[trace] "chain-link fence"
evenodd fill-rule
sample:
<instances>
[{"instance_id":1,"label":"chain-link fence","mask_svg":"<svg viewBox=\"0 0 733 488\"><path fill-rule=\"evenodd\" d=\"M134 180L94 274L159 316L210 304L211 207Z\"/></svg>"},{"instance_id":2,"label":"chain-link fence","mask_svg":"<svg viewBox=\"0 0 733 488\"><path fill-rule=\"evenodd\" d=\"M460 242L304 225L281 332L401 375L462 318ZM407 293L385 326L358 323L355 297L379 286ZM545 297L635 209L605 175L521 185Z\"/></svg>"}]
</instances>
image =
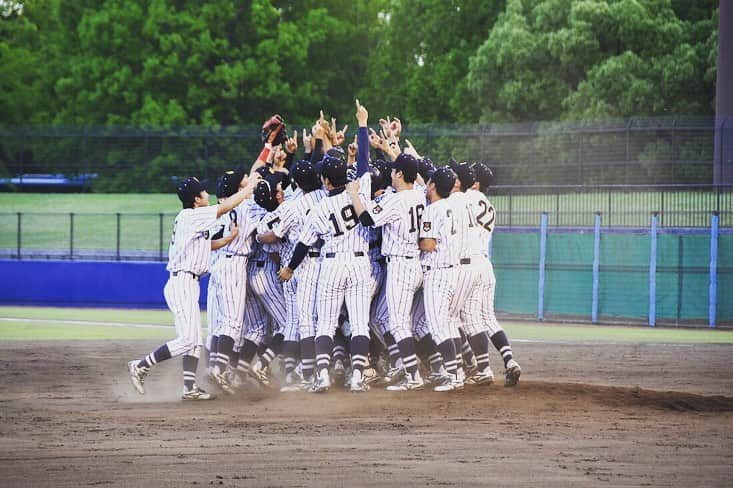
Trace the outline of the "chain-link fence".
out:
<instances>
[{"instance_id":1,"label":"chain-link fence","mask_svg":"<svg viewBox=\"0 0 733 488\"><path fill-rule=\"evenodd\" d=\"M654 119L636 118L615 121L560 123L556 122L471 126L405 125L402 139L409 139L420 153L441 164L452 156L459 160L484 161L492 165L499 185L586 185L712 184L714 180L715 161L733 167L733 154L714 154L716 138L733 139L733 123L719 123L717 133L714 118L671 117ZM34 128L0 129L0 175L7 189L30 191L43 186L102 192L170 192L179 176L193 175L214 179L225 170L243 162L248 166L262 149L257 127L187 128L156 130L114 128ZM729 152L730 145L719 144L719 152Z\"/></svg>"}]
</instances>

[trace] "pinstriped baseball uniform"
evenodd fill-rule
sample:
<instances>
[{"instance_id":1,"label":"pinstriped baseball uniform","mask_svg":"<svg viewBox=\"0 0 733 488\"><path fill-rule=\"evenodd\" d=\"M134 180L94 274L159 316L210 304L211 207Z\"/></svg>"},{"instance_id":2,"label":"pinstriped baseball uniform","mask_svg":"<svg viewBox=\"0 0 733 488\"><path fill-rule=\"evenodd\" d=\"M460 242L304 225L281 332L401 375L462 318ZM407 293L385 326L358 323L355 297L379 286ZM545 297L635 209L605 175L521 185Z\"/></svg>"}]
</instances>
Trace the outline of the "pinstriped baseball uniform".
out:
<instances>
[{"instance_id":1,"label":"pinstriped baseball uniform","mask_svg":"<svg viewBox=\"0 0 733 488\"><path fill-rule=\"evenodd\" d=\"M426 206L425 192L420 189L411 189L387 194L380 201L372 203L367 209L375 225L382 228L382 253L387 260L386 297L389 314L389 329L397 342L412 336L412 321L411 316L415 295L422 285L423 277L419 256L419 243L421 219Z\"/></svg>"},{"instance_id":2,"label":"pinstriped baseball uniform","mask_svg":"<svg viewBox=\"0 0 733 488\"><path fill-rule=\"evenodd\" d=\"M199 277L209 270L211 253L211 236L218 223L217 214L218 205L183 209L176 217L169 250L169 262L166 269L171 273L170 277L164 288L164 295L167 305L173 313L177 337L166 343L172 357L186 353L191 356L198 358L202 344L201 331L201 319L198 301L200 293Z\"/></svg>"},{"instance_id":3,"label":"pinstriped baseball uniform","mask_svg":"<svg viewBox=\"0 0 733 488\"><path fill-rule=\"evenodd\" d=\"M285 297L288 304L287 319L289 327L294 327L298 329L299 338L314 337L316 332L316 302L317 284L320 266L319 259L316 255L320 253L320 249L312 248L308 256L296 270L292 279L284 283ZM288 263L292 257L297 240L301 233L307 216L311 211L326 194L324 190L315 190L308 193L299 195L281 204L278 209L281 215L280 220L272 229L273 233L278 237L287 239L282 251L282 263Z\"/></svg>"},{"instance_id":4,"label":"pinstriped baseball uniform","mask_svg":"<svg viewBox=\"0 0 733 488\"><path fill-rule=\"evenodd\" d=\"M431 238L436 240L436 246L433 252L421 252L421 264L424 270L423 293L425 313L428 327L436 345L453 337L449 311L452 296L456 281L456 266L458 262L458 249L460 245L457 235L457 226L461 223L453 211L448 199L441 199L428 205L423 214L420 232L420 238Z\"/></svg>"},{"instance_id":5,"label":"pinstriped baseball uniform","mask_svg":"<svg viewBox=\"0 0 733 488\"><path fill-rule=\"evenodd\" d=\"M456 248L459 260L457 278L451 302L450 310L452 331L455 339L459 337L458 329L461 325L461 312L468 297L472 293L473 289L479 285L480 275L477 264L472 261L471 255L477 239L481 239L481 235L476 234L477 224L467 193L456 191L449 196L448 201L451 205L456 218L456 236L458 244Z\"/></svg>"},{"instance_id":6,"label":"pinstriped baseball uniform","mask_svg":"<svg viewBox=\"0 0 733 488\"><path fill-rule=\"evenodd\" d=\"M212 270L207 287L207 303L206 305L208 330L207 341L207 349L211 350L211 337L219 334L220 322L218 317L217 302L215 294L218 279L214 273L217 261L221 254L221 249L211 252L211 260L210 269ZM219 221L219 232L223 232L224 228L224 222L220 216Z\"/></svg>"},{"instance_id":7,"label":"pinstriped baseball uniform","mask_svg":"<svg viewBox=\"0 0 733 488\"><path fill-rule=\"evenodd\" d=\"M473 273L477 274L477 283L467 297L461 315L467 334L472 335L488 330L490 336L502 330L495 316L494 309L494 298L496 281L492 265L488 257L488 249L494 226L496 213L494 208L485 195L479 191L468 189L465 194L476 225L469 232L469 253Z\"/></svg>"},{"instance_id":8,"label":"pinstriped baseball uniform","mask_svg":"<svg viewBox=\"0 0 733 488\"><path fill-rule=\"evenodd\" d=\"M338 318L341 306L345 302L348 309L352 335L368 336L371 266L368 258L369 244L369 229L360 225L349 195L342 187L330 192L328 196L322 199L308 216L299 241L308 246L313 246L320 237L324 242L321 251L321 260L317 305L317 336L333 336L338 325ZM362 193L361 198L366 201Z\"/></svg>"},{"instance_id":9,"label":"pinstriped baseball uniform","mask_svg":"<svg viewBox=\"0 0 733 488\"><path fill-rule=\"evenodd\" d=\"M247 281L246 276L248 257L252 250L253 239L252 235L257 222L250 218L250 208L252 204L250 200L246 200L227 214L222 216L222 220L225 224L225 233L229 233L229 226L232 222L239 227L239 233L235 239L220 250L220 258L212 270L212 278L216 280L215 294L219 325L218 330L219 334L231 337L236 343L240 340L243 330L244 309L246 298Z\"/></svg>"}]
</instances>

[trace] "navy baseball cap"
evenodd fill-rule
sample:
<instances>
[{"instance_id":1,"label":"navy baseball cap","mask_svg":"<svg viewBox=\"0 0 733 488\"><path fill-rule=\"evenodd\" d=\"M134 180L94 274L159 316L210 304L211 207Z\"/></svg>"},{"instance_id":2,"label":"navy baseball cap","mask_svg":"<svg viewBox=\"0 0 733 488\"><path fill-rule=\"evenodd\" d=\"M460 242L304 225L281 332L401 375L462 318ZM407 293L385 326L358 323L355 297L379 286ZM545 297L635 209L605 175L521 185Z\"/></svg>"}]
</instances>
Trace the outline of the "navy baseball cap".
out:
<instances>
[{"instance_id":1,"label":"navy baseball cap","mask_svg":"<svg viewBox=\"0 0 733 488\"><path fill-rule=\"evenodd\" d=\"M276 186L272 186L267 180L262 180L257 183L254 192L254 200L259 206L271 212L279 206L276 198Z\"/></svg>"},{"instance_id":2,"label":"navy baseball cap","mask_svg":"<svg viewBox=\"0 0 733 488\"><path fill-rule=\"evenodd\" d=\"M240 167L234 170L230 170L226 172L219 178L216 191L216 196L219 198L227 198L235 193L239 190L239 186L244 176L244 169Z\"/></svg>"},{"instance_id":3,"label":"navy baseball cap","mask_svg":"<svg viewBox=\"0 0 733 488\"><path fill-rule=\"evenodd\" d=\"M320 173L323 176L329 179L330 183L335 187L346 185L347 179L347 166L345 162L333 156L326 155L318 164Z\"/></svg>"},{"instance_id":4,"label":"navy baseball cap","mask_svg":"<svg viewBox=\"0 0 733 488\"><path fill-rule=\"evenodd\" d=\"M291 176L298 186L305 192L309 192L317 189L321 187L321 183L318 172L316 170L315 165L308 160L299 160L294 166L291 171Z\"/></svg>"},{"instance_id":5,"label":"navy baseball cap","mask_svg":"<svg viewBox=\"0 0 733 488\"><path fill-rule=\"evenodd\" d=\"M435 167L433 162L428 156L424 156L419 162L418 169L418 173L420 174L424 181L428 181L433 171L435 171Z\"/></svg>"},{"instance_id":6,"label":"navy baseball cap","mask_svg":"<svg viewBox=\"0 0 733 488\"><path fill-rule=\"evenodd\" d=\"M199 196L202 192L206 190L206 180L199 180L195 177L189 177L177 185L177 193L180 200L184 205L184 206L193 204L195 197Z\"/></svg>"},{"instance_id":7,"label":"navy baseball cap","mask_svg":"<svg viewBox=\"0 0 733 488\"><path fill-rule=\"evenodd\" d=\"M403 173L405 181L409 183L414 182L418 173L419 165L419 161L412 155L404 153L400 153L394 161L390 165L391 168Z\"/></svg>"},{"instance_id":8,"label":"navy baseball cap","mask_svg":"<svg viewBox=\"0 0 733 488\"><path fill-rule=\"evenodd\" d=\"M461 184L461 190L464 191L468 189L476 180L476 174L474 170L468 162L459 163L452 159L451 159L450 163L450 167L456 174Z\"/></svg>"},{"instance_id":9,"label":"navy baseball cap","mask_svg":"<svg viewBox=\"0 0 733 488\"><path fill-rule=\"evenodd\" d=\"M455 184L457 177L454 171L448 167L444 166L435 170L430 177L430 182L434 183L438 195L446 199L450 194Z\"/></svg>"},{"instance_id":10,"label":"navy baseball cap","mask_svg":"<svg viewBox=\"0 0 733 488\"><path fill-rule=\"evenodd\" d=\"M476 179L479 183L482 190L484 190L493 185L495 180L494 178L493 171L485 163L479 162L475 162L472 167L476 175Z\"/></svg>"}]
</instances>

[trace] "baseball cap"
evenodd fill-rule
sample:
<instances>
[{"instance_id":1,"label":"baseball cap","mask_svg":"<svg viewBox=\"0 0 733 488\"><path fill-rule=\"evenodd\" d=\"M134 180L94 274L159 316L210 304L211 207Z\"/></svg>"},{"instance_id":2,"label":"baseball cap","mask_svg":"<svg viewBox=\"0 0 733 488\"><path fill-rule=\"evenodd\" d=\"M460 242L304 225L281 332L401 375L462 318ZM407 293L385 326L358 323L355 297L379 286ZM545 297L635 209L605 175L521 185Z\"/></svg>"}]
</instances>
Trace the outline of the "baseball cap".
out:
<instances>
[{"instance_id":1,"label":"baseball cap","mask_svg":"<svg viewBox=\"0 0 733 488\"><path fill-rule=\"evenodd\" d=\"M347 157L345 152L343 148L340 146L334 146L327 150L326 153L328 155L334 157L341 160L345 163L347 161Z\"/></svg>"},{"instance_id":2,"label":"baseball cap","mask_svg":"<svg viewBox=\"0 0 733 488\"><path fill-rule=\"evenodd\" d=\"M254 200L259 206L271 212L277 208L278 204L276 197L276 186L271 186L267 180L262 180L257 183L254 192Z\"/></svg>"},{"instance_id":3,"label":"baseball cap","mask_svg":"<svg viewBox=\"0 0 733 488\"><path fill-rule=\"evenodd\" d=\"M432 173L435 169L434 163L432 161L428 156L424 156L423 158L419 160L418 171L424 181L427 181Z\"/></svg>"},{"instance_id":4,"label":"baseball cap","mask_svg":"<svg viewBox=\"0 0 733 488\"><path fill-rule=\"evenodd\" d=\"M481 188L483 190L489 187L494 184L494 178L493 171L485 163L481 162L475 162L472 167L476 175L476 180L478 181Z\"/></svg>"},{"instance_id":5,"label":"baseball cap","mask_svg":"<svg viewBox=\"0 0 733 488\"><path fill-rule=\"evenodd\" d=\"M404 153L400 153L395 160L391 163L390 167L403 173L405 181L409 183L414 181L418 173L419 163L415 157L409 154Z\"/></svg>"},{"instance_id":6,"label":"baseball cap","mask_svg":"<svg viewBox=\"0 0 733 488\"><path fill-rule=\"evenodd\" d=\"M461 185L461 190L464 191L470 187L476 180L476 173L468 162L457 163L453 158L450 162L450 167L455 173L460 181Z\"/></svg>"},{"instance_id":7,"label":"baseball cap","mask_svg":"<svg viewBox=\"0 0 733 488\"><path fill-rule=\"evenodd\" d=\"M199 196L201 192L206 190L206 180L199 180L195 177L189 177L177 185L177 193L180 200L184 205L192 205L196 196Z\"/></svg>"},{"instance_id":8,"label":"baseball cap","mask_svg":"<svg viewBox=\"0 0 733 488\"><path fill-rule=\"evenodd\" d=\"M234 170L227 171L219 178L216 191L216 196L219 198L227 198L237 192L240 184L244 176L244 169L241 167Z\"/></svg>"},{"instance_id":9,"label":"baseball cap","mask_svg":"<svg viewBox=\"0 0 733 488\"><path fill-rule=\"evenodd\" d=\"M291 171L291 175L293 179L304 192L312 191L321 187L321 182L318 173L315 168L315 165L308 160L299 160L294 166Z\"/></svg>"},{"instance_id":10,"label":"baseball cap","mask_svg":"<svg viewBox=\"0 0 733 488\"><path fill-rule=\"evenodd\" d=\"M345 162L335 157L328 155L326 155L319 163L320 172L322 176L328 178L332 185L336 187L345 185L347 181L347 166Z\"/></svg>"},{"instance_id":11,"label":"baseball cap","mask_svg":"<svg viewBox=\"0 0 733 488\"><path fill-rule=\"evenodd\" d=\"M448 167L443 166L435 170L430 177L430 182L434 183L438 194L443 198L445 198L449 196L454 186L457 177L454 171Z\"/></svg>"}]
</instances>

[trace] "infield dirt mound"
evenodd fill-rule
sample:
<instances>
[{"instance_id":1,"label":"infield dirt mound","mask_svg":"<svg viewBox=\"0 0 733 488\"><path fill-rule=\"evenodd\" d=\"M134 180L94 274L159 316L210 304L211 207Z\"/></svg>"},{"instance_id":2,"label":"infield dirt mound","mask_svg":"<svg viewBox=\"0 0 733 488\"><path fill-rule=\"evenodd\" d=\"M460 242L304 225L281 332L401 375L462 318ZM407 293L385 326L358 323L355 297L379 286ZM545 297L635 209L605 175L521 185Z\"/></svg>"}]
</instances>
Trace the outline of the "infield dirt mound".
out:
<instances>
[{"instance_id":1,"label":"infield dirt mound","mask_svg":"<svg viewBox=\"0 0 733 488\"><path fill-rule=\"evenodd\" d=\"M210 402L180 402L181 361L163 362L147 377L145 397L133 392L124 363L156 345L144 341L79 343L41 342L0 344L0 372L5 390L0 398L0 476L3 486L49 487L95 485L120 486L534 486L728 486L733 478L733 346L711 346L519 344L514 347L524 371L518 388L505 388L499 384L448 394L425 391L400 394L375 389L359 396L338 389L323 395L287 394L265 391L226 397ZM699 365L706 364L716 374L701 375Z\"/></svg>"}]
</instances>

